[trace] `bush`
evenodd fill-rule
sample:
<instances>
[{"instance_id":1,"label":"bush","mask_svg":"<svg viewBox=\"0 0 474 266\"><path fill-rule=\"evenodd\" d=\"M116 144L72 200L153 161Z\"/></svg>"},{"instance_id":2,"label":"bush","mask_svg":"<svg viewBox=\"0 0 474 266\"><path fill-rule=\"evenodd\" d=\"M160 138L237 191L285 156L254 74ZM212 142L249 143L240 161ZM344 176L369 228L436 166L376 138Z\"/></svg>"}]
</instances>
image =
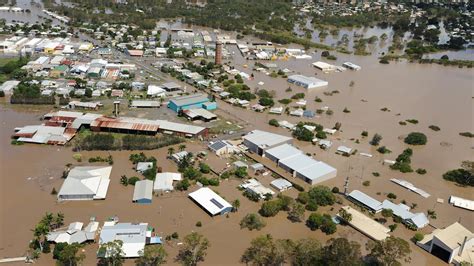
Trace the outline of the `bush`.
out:
<instances>
[{"instance_id":1,"label":"bush","mask_svg":"<svg viewBox=\"0 0 474 266\"><path fill-rule=\"evenodd\" d=\"M395 194L390 192L390 193L387 194L387 197L390 199L396 199L397 197Z\"/></svg>"},{"instance_id":2,"label":"bush","mask_svg":"<svg viewBox=\"0 0 474 266\"><path fill-rule=\"evenodd\" d=\"M474 133L468 132L462 132L458 134L461 136L472 138L474 137Z\"/></svg>"},{"instance_id":3,"label":"bush","mask_svg":"<svg viewBox=\"0 0 474 266\"><path fill-rule=\"evenodd\" d=\"M140 180L138 177L134 176L132 178L131 176L128 180L128 184L131 185L133 185L134 186L137 181L141 181Z\"/></svg>"},{"instance_id":4,"label":"bush","mask_svg":"<svg viewBox=\"0 0 474 266\"><path fill-rule=\"evenodd\" d=\"M407 119L406 122L413 124L418 124L419 121L416 119Z\"/></svg>"},{"instance_id":5,"label":"bush","mask_svg":"<svg viewBox=\"0 0 474 266\"><path fill-rule=\"evenodd\" d=\"M201 221L198 221L196 224L197 227L202 227L202 225Z\"/></svg>"},{"instance_id":6,"label":"bush","mask_svg":"<svg viewBox=\"0 0 474 266\"><path fill-rule=\"evenodd\" d=\"M380 175L380 173L376 172L372 172L372 175L376 177L379 177Z\"/></svg>"},{"instance_id":7,"label":"bush","mask_svg":"<svg viewBox=\"0 0 474 266\"><path fill-rule=\"evenodd\" d=\"M200 172L206 174L210 173L211 169L210 166L204 163L200 163L199 166Z\"/></svg>"},{"instance_id":8,"label":"bush","mask_svg":"<svg viewBox=\"0 0 474 266\"><path fill-rule=\"evenodd\" d=\"M424 235L421 233L416 233L413 238L414 241L417 242L422 241L424 239Z\"/></svg>"},{"instance_id":9,"label":"bush","mask_svg":"<svg viewBox=\"0 0 474 266\"><path fill-rule=\"evenodd\" d=\"M339 188L337 187L333 187L332 190L333 193L338 194L339 192Z\"/></svg>"},{"instance_id":10,"label":"bush","mask_svg":"<svg viewBox=\"0 0 474 266\"><path fill-rule=\"evenodd\" d=\"M388 226L390 227L389 228L392 233L398 226L397 224L393 224Z\"/></svg>"},{"instance_id":11,"label":"bush","mask_svg":"<svg viewBox=\"0 0 474 266\"><path fill-rule=\"evenodd\" d=\"M299 202L303 204L307 204L309 201L309 196L307 192L300 192L298 195L298 196L296 200Z\"/></svg>"},{"instance_id":12,"label":"bush","mask_svg":"<svg viewBox=\"0 0 474 266\"><path fill-rule=\"evenodd\" d=\"M362 131L361 136L366 137L368 136L368 131Z\"/></svg>"},{"instance_id":13,"label":"bush","mask_svg":"<svg viewBox=\"0 0 474 266\"><path fill-rule=\"evenodd\" d=\"M375 133L372 139L369 143L374 146L380 145L379 144L382 139L382 136L381 135L376 133L376 135Z\"/></svg>"},{"instance_id":14,"label":"bush","mask_svg":"<svg viewBox=\"0 0 474 266\"><path fill-rule=\"evenodd\" d=\"M306 222L306 225L313 231L319 229L328 235L336 232L336 225L332 220L331 216L327 214L321 215L317 213L312 213L309 217Z\"/></svg>"},{"instance_id":15,"label":"bush","mask_svg":"<svg viewBox=\"0 0 474 266\"><path fill-rule=\"evenodd\" d=\"M174 239L178 239L179 237L178 233L177 232L173 232L175 233L172 233L171 237Z\"/></svg>"},{"instance_id":16,"label":"bush","mask_svg":"<svg viewBox=\"0 0 474 266\"><path fill-rule=\"evenodd\" d=\"M343 110L344 113L350 113L351 112L346 106Z\"/></svg>"},{"instance_id":17,"label":"bush","mask_svg":"<svg viewBox=\"0 0 474 266\"><path fill-rule=\"evenodd\" d=\"M179 181L176 185L176 189L180 191L187 191L190 185L189 180L186 178L182 179L184 180Z\"/></svg>"},{"instance_id":18,"label":"bush","mask_svg":"<svg viewBox=\"0 0 474 266\"><path fill-rule=\"evenodd\" d=\"M267 201L263 203L259 211L260 215L261 215L264 217L272 217L278 214L278 213L281 209L281 205L279 200L273 200L271 201Z\"/></svg>"},{"instance_id":19,"label":"bush","mask_svg":"<svg viewBox=\"0 0 474 266\"><path fill-rule=\"evenodd\" d=\"M417 173L421 175L423 175L427 173L426 169L420 168L419 167L416 171L416 173Z\"/></svg>"},{"instance_id":20,"label":"bush","mask_svg":"<svg viewBox=\"0 0 474 266\"><path fill-rule=\"evenodd\" d=\"M404 141L406 144L415 145L424 145L427 143L427 139L426 135L420 132L413 132L409 134L408 135L404 140Z\"/></svg>"},{"instance_id":21,"label":"bush","mask_svg":"<svg viewBox=\"0 0 474 266\"><path fill-rule=\"evenodd\" d=\"M277 127L279 127L279 124L277 120L276 119L273 119L269 120L269 125Z\"/></svg>"},{"instance_id":22,"label":"bush","mask_svg":"<svg viewBox=\"0 0 474 266\"><path fill-rule=\"evenodd\" d=\"M379 63L382 64L389 64L389 63L388 59L384 58L380 59Z\"/></svg>"},{"instance_id":23,"label":"bush","mask_svg":"<svg viewBox=\"0 0 474 266\"><path fill-rule=\"evenodd\" d=\"M370 181L366 180L368 181L364 181L363 184L362 182L363 186L370 186Z\"/></svg>"},{"instance_id":24,"label":"bush","mask_svg":"<svg viewBox=\"0 0 474 266\"><path fill-rule=\"evenodd\" d=\"M455 182L462 186L474 186L474 176L472 172L466 170L466 169L458 168L460 169L451 170L442 175L444 180Z\"/></svg>"},{"instance_id":25,"label":"bush","mask_svg":"<svg viewBox=\"0 0 474 266\"><path fill-rule=\"evenodd\" d=\"M292 100L290 99L280 99L278 102L282 104L287 105L290 103L291 103Z\"/></svg>"},{"instance_id":26,"label":"bush","mask_svg":"<svg viewBox=\"0 0 474 266\"><path fill-rule=\"evenodd\" d=\"M383 209L381 213L383 217L388 218L388 217L392 217L393 215L393 211L390 209Z\"/></svg>"},{"instance_id":27,"label":"bush","mask_svg":"<svg viewBox=\"0 0 474 266\"><path fill-rule=\"evenodd\" d=\"M328 187L324 186L317 186L312 188L308 191L308 195L310 200L314 200L315 203L320 206L324 206L333 205L335 202L336 198L335 196Z\"/></svg>"},{"instance_id":28,"label":"bush","mask_svg":"<svg viewBox=\"0 0 474 266\"><path fill-rule=\"evenodd\" d=\"M296 93L298 94L294 94L291 98L291 99L295 99L296 100L305 98L305 94L303 93Z\"/></svg>"},{"instance_id":29,"label":"bush","mask_svg":"<svg viewBox=\"0 0 474 266\"><path fill-rule=\"evenodd\" d=\"M386 154L391 153L391 149L390 151L387 147L386 149L386 146L382 146L378 148L377 151L382 154Z\"/></svg>"},{"instance_id":30,"label":"bush","mask_svg":"<svg viewBox=\"0 0 474 266\"><path fill-rule=\"evenodd\" d=\"M440 131L441 130L439 126L434 125L430 125L429 128L434 131Z\"/></svg>"},{"instance_id":31,"label":"bush","mask_svg":"<svg viewBox=\"0 0 474 266\"><path fill-rule=\"evenodd\" d=\"M266 225L265 221L257 214L253 213L249 213L251 214L247 214L245 217L244 216L240 222L240 227L241 229L246 228L250 230L250 231L254 230L254 229L259 231L260 230Z\"/></svg>"}]
</instances>

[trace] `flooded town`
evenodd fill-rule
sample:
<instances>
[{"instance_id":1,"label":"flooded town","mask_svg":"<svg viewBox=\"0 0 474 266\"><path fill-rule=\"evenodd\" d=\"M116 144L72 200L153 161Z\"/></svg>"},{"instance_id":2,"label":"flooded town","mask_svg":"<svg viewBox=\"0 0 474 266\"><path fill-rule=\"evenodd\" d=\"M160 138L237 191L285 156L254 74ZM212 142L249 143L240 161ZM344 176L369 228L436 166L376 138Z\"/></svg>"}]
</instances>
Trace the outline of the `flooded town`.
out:
<instances>
[{"instance_id":1,"label":"flooded town","mask_svg":"<svg viewBox=\"0 0 474 266\"><path fill-rule=\"evenodd\" d=\"M425 1L197 0L92 1L0 0L0 265L450 265L474 265L474 97L472 2L466 1Z\"/></svg>"}]
</instances>

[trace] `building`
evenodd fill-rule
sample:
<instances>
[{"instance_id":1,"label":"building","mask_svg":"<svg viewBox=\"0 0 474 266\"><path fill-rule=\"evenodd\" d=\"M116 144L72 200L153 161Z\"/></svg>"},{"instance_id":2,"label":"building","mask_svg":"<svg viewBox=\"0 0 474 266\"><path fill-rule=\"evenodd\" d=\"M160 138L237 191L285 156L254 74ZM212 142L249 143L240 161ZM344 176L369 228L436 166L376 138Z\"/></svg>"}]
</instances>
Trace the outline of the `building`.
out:
<instances>
[{"instance_id":1,"label":"building","mask_svg":"<svg viewBox=\"0 0 474 266\"><path fill-rule=\"evenodd\" d=\"M13 90L20 84L20 81L14 80L9 80L0 85L0 91L2 91L6 94L12 94Z\"/></svg>"},{"instance_id":2,"label":"building","mask_svg":"<svg viewBox=\"0 0 474 266\"><path fill-rule=\"evenodd\" d=\"M318 88L323 87L328 85L328 82L323 80L318 79L313 77L309 77L301 75L290 75L287 80L288 82L305 88L308 89Z\"/></svg>"},{"instance_id":3,"label":"building","mask_svg":"<svg viewBox=\"0 0 474 266\"><path fill-rule=\"evenodd\" d=\"M136 166L136 171L142 173L143 173L148 170L153 168L153 162L138 162Z\"/></svg>"},{"instance_id":4,"label":"building","mask_svg":"<svg viewBox=\"0 0 474 266\"><path fill-rule=\"evenodd\" d=\"M188 118L188 120L194 121L197 120L201 120L207 122L209 122L217 119L217 115L214 114L204 109L200 108L195 108L197 109L191 109L185 110L183 111L183 115Z\"/></svg>"},{"instance_id":5,"label":"building","mask_svg":"<svg viewBox=\"0 0 474 266\"><path fill-rule=\"evenodd\" d=\"M165 172L163 173L157 173L153 187L153 191L157 193L162 192L173 191L174 189L173 182L182 180L182 176L181 173Z\"/></svg>"},{"instance_id":6,"label":"building","mask_svg":"<svg viewBox=\"0 0 474 266\"><path fill-rule=\"evenodd\" d=\"M222 215L232 211L233 208L232 205L225 200L211 189L207 187L203 187L189 194L189 197L209 214L212 216L218 215Z\"/></svg>"},{"instance_id":7,"label":"building","mask_svg":"<svg viewBox=\"0 0 474 266\"><path fill-rule=\"evenodd\" d=\"M266 150L264 156L275 162L280 167L291 174L293 177L297 177L312 185L331 179L337 176L337 169L336 169L325 163L314 159L293 146L286 143L279 146Z\"/></svg>"},{"instance_id":8,"label":"building","mask_svg":"<svg viewBox=\"0 0 474 266\"><path fill-rule=\"evenodd\" d=\"M436 229L430 234L424 236L423 240L417 242L416 244L435 256L450 264L460 265L463 261L468 263L466 265L472 264L474 260L474 234L456 221L455 223L443 229Z\"/></svg>"},{"instance_id":9,"label":"building","mask_svg":"<svg viewBox=\"0 0 474 266\"><path fill-rule=\"evenodd\" d=\"M153 192L153 181L151 180L142 180L136 182L134 187L133 202L143 204L148 204L152 202Z\"/></svg>"},{"instance_id":10,"label":"building","mask_svg":"<svg viewBox=\"0 0 474 266\"><path fill-rule=\"evenodd\" d=\"M153 85L149 85L147 89L147 96L152 97L158 97L162 98L166 97L166 91L162 88L159 86Z\"/></svg>"},{"instance_id":11,"label":"building","mask_svg":"<svg viewBox=\"0 0 474 266\"><path fill-rule=\"evenodd\" d=\"M410 207L402 203L396 204L388 200L381 202L373 198L358 190L355 190L350 193L347 196L348 199L353 202L368 209L374 213L378 213L384 209L388 209L392 211L393 215L398 217L402 219L404 224L411 227L415 229L419 229L424 227L429 224L429 220L424 213L414 213L410 212Z\"/></svg>"},{"instance_id":12,"label":"building","mask_svg":"<svg viewBox=\"0 0 474 266\"><path fill-rule=\"evenodd\" d=\"M218 107L216 102L211 102L207 96L203 94L194 94L190 95L187 95L174 98L170 100L167 107L178 113L179 112L184 110L200 108L207 110L214 110Z\"/></svg>"},{"instance_id":13,"label":"building","mask_svg":"<svg viewBox=\"0 0 474 266\"><path fill-rule=\"evenodd\" d=\"M135 108L159 108L160 106L161 105L159 101L140 100L139 100L132 100L130 104L130 107Z\"/></svg>"},{"instance_id":14,"label":"building","mask_svg":"<svg viewBox=\"0 0 474 266\"><path fill-rule=\"evenodd\" d=\"M293 142L293 138L281 135L259 130L254 130L243 136L243 144L252 152L256 153L262 157L266 150L286 143L290 144Z\"/></svg>"},{"instance_id":15,"label":"building","mask_svg":"<svg viewBox=\"0 0 474 266\"><path fill-rule=\"evenodd\" d=\"M255 194L257 196L262 199L266 199L267 195L269 195L273 196L275 193L270 189L264 186L258 181L255 179L248 179L250 180L245 180L243 184L242 184L238 186L246 190L247 192Z\"/></svg>"},{"instance_id":16,"label":"building","mask_svg":"<svg viewBox=\"0 0 474 266\"><path fill-rule=\"evenodd\" d=\"M233 145L229 143L225 140L217 140L219 141L211 142L208 146L208 148L218 156L224 156L222 155L232 154L236 152L237 150Z\"/></svg>"},{"instance_id":17,"label":"building","mask_svg":"<svg viewBox=\"0 0 474 266\"><path fill-rule=\"evenodd\" d=\"M357 71L363 69L358 65L354 64L350 62L346 62L342 64L343 66L344 67L352 70L356 70Z\"/></svg>"},{"instance_id":18,"label":"building","mask_svg":"<svg viewBox=\"0 0 474 266\"><path fill-rule=\"evenodd\" d=\"M148 227L148 223L117 223L114 221L104 222L99 238L99 247L104 244L118 240L123 242L122 246L123 256L125 258L132 258L139 257L141 252L143 252L146 244L149 243L162 243L155 240L158 240L152 236L152 228ZM106 250L105 254L98 252L97 257L110 257Z\"/></svg>"},{"instance_id":19,"label":"building","mask_svg":"<svg viewBox=\"0 0 474 266\"><path fill-rule=\"evenodd\" d=\"M81 244L85 242L94 241L99 227L99 222L92 221L83 229L83 222L74 222L70 224L66 230L57 230L49 232L46 237L48 242L73 244L74 243Z\"/></svg>"},{"instance_id":20,"label":"building","mask_svg":"<svg viewBox=\"0 0 474 266\"><path fill-rule=\"evenodd\" d=\"M166 91L171 92L173 91L177 91L181 90L181 86L178 84L174 82L168 82L163 84L162 85L162 86Z\"/></svg>"},{"instance_id":21,"label":"building","mask_svg":"<svg viewBox=\"0 0 474 266\"><path fill-rule=\"evenodd\" d=\"M292 187L292 183L282 178L278 178L280 179L276 179L270 182L271 186L272 186L280 192L282 192L291 188Z\"/></svg>"},{"instance_id":22,"label":"building","mask_svg":"<svg viewBox=\"0 0 474 266\"><path fill-rule=\"evenodd\" d=\"M473 211L474 211L474 201L458 197L454 196L450 196L449 201L449 203L453 205L454 206L468 210Z\"/></svg>"},{"instance_id":23,"label":"building","mask_svg":"<svg viewBox=\"0 0 474 266\"><path fill-rule=\"evenodd\" d=\"M313 67L314 67L324 72L330 72L338 70L336 69L338 68L334 65L329 64L325 62L319 61L312 63Z\"/></svg>"},{"instance_id":24,"label":"building","mask_svg":"<svg viewBox=\"0 0 474 266\"><path fill-rule=\"evenodd\" d=\"M350 221L346 221L347 223L360 232L372 239L376 241L382 241L389 237L390 229L377 222L358 211L354 209L349 206L345 206L341 208L346 211L349 215L350 214L352 219ZM340 213L338 213L338 219L345 220Z\"/></svg>"},{"instance_id":25,"label":"building","mask_svg":"<svg viewBox=\"0 0 474 266\"><path fill-rule=\"evenodd\" d=\"M64 145L75 136L75 132L67 131L64 127L41 125L30 125L19 128L15 128L15 132L13 136L17 141L22 142L41 144L58 145Z\"/></svg>"},{"instance_id":26,"label":"building","mask_svg":"<svg viewBox=\"0 0 474 266\"><path fill-rule=\"evenodd\" d=\"M83 166L73 168L68 174L59 192L57 197L59 201L68 200L101 200L105 199L110 181L110 177L112 166Z\"/></svg>"}]
</instances>

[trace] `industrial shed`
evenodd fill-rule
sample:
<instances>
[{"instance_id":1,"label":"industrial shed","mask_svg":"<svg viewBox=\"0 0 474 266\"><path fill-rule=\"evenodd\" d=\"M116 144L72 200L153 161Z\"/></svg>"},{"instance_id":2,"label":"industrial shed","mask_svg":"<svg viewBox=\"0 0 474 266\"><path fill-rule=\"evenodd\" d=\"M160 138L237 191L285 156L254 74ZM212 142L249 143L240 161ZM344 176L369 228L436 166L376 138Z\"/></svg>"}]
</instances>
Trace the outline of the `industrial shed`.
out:
<instances>
[{"instance_id":1,"label":"industrial shed","mask_svg":"<svg viewBox=\"0 0 474 266\"><path fill-rule=\"evenodd\" d=\"M280 160L301 154L302 154L302 151L293 146L289 144L285 144L266 150L264 156L265 157L266 157L277 164Z\"/></svg>"},{"instance_id":2,"label":"industrial shed","mask_svg":"<svg viewBox=\"0 0 474 266\"><path fill-rule=\"evenodd\" d=\"M137 100L133 100L130 105L130 107L135 108L159 108L160 106L160 102L158 101Z\"/></svg>"},{"instance_id":3,"label":"industrial shed","mask_svg":"<svg viewBox=\"0 0 474 266\"><path fill-rule=\"evenodd\" d=\"M297 177L312 185L319 184L317 183L323 182L336 177L337 175L337 170L324 162L319 161L310 165L310 166L296 171L296 177Z\"/></svg>"},{"instance_id":4,"label":"industrial shed","mask_svg":"<svg viewBox=\"0 0 474 266\"><path fill-rule=\"evenodd\" d=\"M287 80L288 82L305 88L308 89L318 88L323 87L328 85L328 82L323 80L318 79L313 77L309 77L301 75L290 75Z\"/></svg>"},{"instance_id":5,"label":"industrial shed","mask_svg":"<svg viewBox=\"0 0 474 266\"><path fill-rule=\"evenodd\" d=\"M272 148L285 143L291 144L293 142L293 138L285 136L264 131L258 130L253 130L243 137L243 143L249 150L262 156L265 150Z\"/></svg>"},{"instance_id":6,"label":"industrial shed","mask_svg":"<svg viewBox=\"0 0 474 266\"><path fill-rule=\"evenodd\" d=\"M232 205L225 200L220 196L209 188L203 187L189 194L190 198L208 213L212 216L218 215L218 214L222 215L232 211Z\"/></svg>"},{"instance_id":7,"label":"industrial shed","mask_svg":"<svg viewBox=\"0 0 474 266\"><path fill-rule=\"evenodd\" d=\"M59 201L66 200L90 200L105 199L110 181L110 176L112 168L111 166L84 166L73 168L69 173L62 186L57 196Z\"/></svg>"},{"instance_id":8,"label":"industrial shed","mask_svg":"<svg viewBox=\"0 0 474 266\"><path fill-rule=\"evenodd\" d=\"M143 204L148 204L152 202L153 190L153 181L151 180L140 180L142 181L137 181L135 184L133 198L133 202Z\"/></svg>"},{"instance_id":9,"label":"industrial shed","mask_svg":"<svg viewBox=\"0 0 474 266\"><path fill-rule=\"evenodd\" d=\"M217 104L215 102L211 102L207 96L203 94L194 94L190 95L187 95L174 98L170 100L167 107L178 113L179 112L183 110L185 110L197 108L202 108L208 110L213 110L217 108ZM208 103L213 103L211 104Z\"/></svg>"}]
</instances>

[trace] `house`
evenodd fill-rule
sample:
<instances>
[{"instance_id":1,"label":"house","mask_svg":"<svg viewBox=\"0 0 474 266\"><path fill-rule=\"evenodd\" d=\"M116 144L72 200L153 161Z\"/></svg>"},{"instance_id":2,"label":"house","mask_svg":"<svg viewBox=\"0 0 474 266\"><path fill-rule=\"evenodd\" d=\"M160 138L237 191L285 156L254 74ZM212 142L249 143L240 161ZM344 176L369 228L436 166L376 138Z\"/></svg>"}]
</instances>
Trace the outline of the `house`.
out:
<instances>
[{"instance_id":1,"label":"house","mask_svg":"<svg viewBox=\"0 0 474 266\"><path fill-rule=\"evenodd\" d=\"M84 109L91 109L96 110L103 105L99 102L85 102L75 101L71 101L70 103L69 101L68 107L71 109L81 108Z\"/></svg>"},{"instance_id":2,"label":"house","mask_svg":"<svg viewBox=\"0 0 474 266\"><path fill-rule=\"evenodd\" d=\"M301 75L290 75L287 80L288 82L305 88L308 89L318 88L323 87L328 85L328 82L313 77L309 77Z\"/></svg>"},{"instance_id":3,"label":"house","mask_svg":"<svg viewBox=\"0 0 474 266\"><path fill-rule=\"evenodd\" d=\"M468 210L473 211L474 211L474 201L458 197L454 196L450 196L449 201L449 203L453 205L454 206Z\"/></svg>"},{"instance_id":4,"label":"house","mask_svg":"<svg viewBox=\"0 0 474 266\"><path fill-rule=\"evenodd\" d=\"M238 186L246 190L247 192L252 193L256 195L260 198L262 199L266 199L268 195L274 195L275 193L270 189L264 186L258 181L257 180L252 178L253 179L245 180L243 184L242 184Z\"/></svg>"},{"instance_id":5,"label":"house","mask_svg":"<svg viewBox=\"0 0 474 266\"><path fill-rule=\"evenodd\" d=\"M280 179L276 179L270 182L271 186L272 186L280 192L282 192L291 188L292 187L292 183L283 178L278 178Z\"/></svg>"},{"instance_id":6,"label":"house","mask_svg":"<svg viewBox=\"0 0 474 266\"><path fill-rule=\"evenodd\" d=\"M181 173L165 172L163 173L157 173L153 187L153 191L157 193L160 192L170 191L174 190L173 183L173 182L182 180L182 176Z\"/></svg>"},{"instance_id":7,"label":"house","mask_svg":"<svg viewBox=\"0 0 474 266\"><path fill-rule=\"evenodd\" d=\"M2 91L6 94L11 94L16 87L20 84L20 81L14 80L9 80L0 85L0 91Z\"/></svg>"},{"instance_id":8,"label":"house","mask_svg":"<svg viewBox=\"0 0 474 266\"><path fill-rule=\"evenodd\" d=\"M74 137L75 133L66 131L64 127L53 126L39 125L31 125L14 129L16 132L14 133L13 138L20 142L56 145L63 145L67 143L71 139Z\"/></svg>"},{"instance_id":9,"label":"house","mask_svg":"<svg viewBox=\"0 0 474 266\"><path fill-rule=\"evenodd\" d=\"M220 156L234 153L237 151L236 150L233 145L224 140L217 140L219 141L211 142L208 146L209 150L213 151L217 156Z\"/></svg>"},{"instance_id":10,"label":"house","mask_svg":"<svg viewBox=\"0 0 474 266\"><path fill-rule=\"evenodd\" d=\"M319 140L319 146L323 149L329 149L332 145L333 144L332 141L321 139L323 140Z\"/></svg>"},{"instance_id":11,"label":"house","mask_svg":"<svg viewBox=\"0 0 474 266\"><path fill-rule=\"evenodd\" d=\"M170 92L174 91L178 91L181 90L181 86L178 84L174 82L168 82L166 83L165 83L161 85L166 91Z\"/></svg>"},{"instance_id":12,"label":"house","mask_svg":"<svg viewBox=\"0 0 474 266\"><path fill-rule=\"evenodd\" d=\"M159 86L153 85L149 85L147 91L147 96L152 97L157 97L164 98L166 95L166 91L162 88Z\"/></svg>"},{"instance_id":13,"label":"house","mask_svg":"<svg viewBox=\"0 0 474 266\"><path fill-rule=\"evenodd\" d=\"M99 222L91 221L83 230L83 223L79 222L74 222L70 224L66 230L57 230L49 232L46 237L48 242L73 244L74 243L81 244L90 241L94 241L99 227Z\"/></svg>"},{"instance_id":14,"label":"house","mask_svg":"<svg viewBox=\"0 0 474 266\"><path fill-rule=\"evenodd\" d=\"M168 106L171 109L177 113L181 111L191 109L202 108L206 110L214 110L218 107L216 102L211 102L207 96L203 94L193 94L191 95L187 95L174 98L169 101Z\"/></svg>"},{"instance_id":15,"label":"house","mask_svg":"<svg viewBox=\"0 0 474 266\"><path fill-rule=\"evenodd\" d=\"M194 109L183 110L183 115L192 121L197 120L201 120L207 122L209 122L217 119L217 115L214 114L202 108L198 108Z\"/></svg>"},{"instance_id":16,"label":"house","mask_svg":"<svg viewBox=\"0 0 474 266\"><path fill-rule=\"evenodd\" d=\"M424 236L423 240L417 242L416 244L435 256L450 264L460 265L461 263L466 262L469 264L473 262L474 254L474 234L459 223L456 222L443 229L436 229L430 234Z\"/></svg>"},{"instance_id":17,"label":"house","mask_svg":"<svg viewBox=\"0 0 474 266\"><path fill-rule=\"evenodd\" d=\"M136 171L140 173L143 173L148 170L153 168L153 162L138 162L136 167Z\"/></svg>"},{"instance_id":18,"label":"house","mask_svg":"<svg viewBox=\"0 0 474 266\"><path fill-rule=\"evenodd\" d=\"M253 170L254 173L260 172L265 170L265 166L263 164L259 163L255 163L255 164L250 165L250 169Z\"/></svg>"},{"instance_id":19,"label":"house","mask_svg":"<svg viewBox=\"0 0 474 266\"><path fill-rule=\"evenodd\" d=\"M152 235L153 229L147 225L149 223L118 223L114 221L109 221L104 223L99 238L99 247L107 243L117 240L122 241L123 258L134 258L139 257L144 250L146 243L157 243ZM109 257L110 255L106 250L104 253L98 252L97 257ZM104 251L100 249L100 247L98 251ZM159 244L162 241L158 241Z\"/></svg>"},{"instance_id":20,"label":"house","mask_svg":"<svg viewBox=\"0 0 474 266\"><path fill-rule=\"evenodd\" d=\"M133 202L143 204L148 204L152 202L153 192L153 182L154 181L145 179L145 180L138 181L136 182L134 187Z\"/></svg>"},{"instance_id":21,"label":"house","mask_svg":"<svg viewBox=\"0 0 474 266\"><path fill-rule=\"evenodd\" d=\"M68 174L59 192L57 197L59 201L68 200L94 200L105 199L110 181L110 176L112 168L111 166L82 166L73 168Z\"/></svg>"},{"instance_id":22,"label":"house","mask_svg":"<svg viewBox=\"0 0 474 266\"><path fill-rule=\"evenodd\" d=\"M64 65L57 65L59 66L55 66L50 72L49 76L55 78L57 78L64 77L67 73L69 69L68 66Z\"/></svg>"},{"instance_id":23,"label":"house","mask_svg":"<svg viewBox=\"0 0 474 266\"><path fill-rule=\"evenodd\" d=\"M212 216L225 214L231 212L233 208L232 205L225 200L211 189L207 187L203 187L191 193L189 193L189 197L209 214Z\"/></svg>"},{"instance_id":24,"label":"house","mask_svg":"<svg viewBox=\"0 0 474 266\"><path fill-rule=\"evenodd\" d=\"M243 136L243 143L250 151L262 156L264 153L264 151L273 147L286 143L290 144L293 142L293 138L269 132L258 130L254 130Z\"/></svg>"},{"instance_id":25,"label":"house","mask_svg":"<svg viewBox=\"0 0 474 266\"><path fill-rule=\"evenodd\" d=\"M346 62L342 64L343 66L343 67L353 70L357 70L355 71L361 70L361 67L358 65L354 64L350 62Z\"/></svg>"},{"instance_id":26,"label":"house","mask_svg":"<svg viewBox=\"0 0 474 266\"><path fill-rule=\"evenodd\" d=\"M347 155L346 156L351 154L352 152L352 148L344 146L342 146L342 145L337 148L337 153L339 153L343 155Z\"/></svg>"},{"instance_id":27,"label":"house","mask_svg":"<svg viewBox=\"0 0 474 266\"><path fill-rule=\"evenodd\" d=\"M232 164L235 169L242 168L248 169L248 165L244 162L240 161L236 161L232 163Z\"/></svg>"},{"instance_id":28,"label":"house","mask_svg":"<svg viewBox=\"0 0 474 266\"><path fill-rule=\"evenodd\" d=\"M324 72L330 72L338 70L336 69L338 68L334 65L329 64L325 62L319 61L312 63L313 67L314 67Z\"/></svg>"}]
</instances>

